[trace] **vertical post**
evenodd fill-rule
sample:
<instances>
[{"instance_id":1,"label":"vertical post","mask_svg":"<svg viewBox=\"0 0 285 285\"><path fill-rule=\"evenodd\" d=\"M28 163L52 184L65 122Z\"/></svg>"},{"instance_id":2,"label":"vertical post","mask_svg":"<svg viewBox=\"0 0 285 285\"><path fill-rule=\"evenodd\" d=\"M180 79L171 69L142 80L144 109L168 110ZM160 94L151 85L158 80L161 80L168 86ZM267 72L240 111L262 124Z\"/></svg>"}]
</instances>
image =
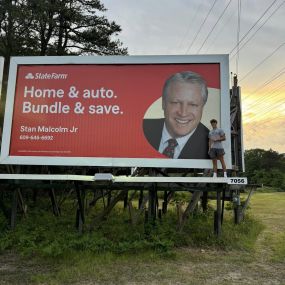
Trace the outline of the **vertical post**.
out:
<instances>
[{"instance_id":1,"label":"vertical post","mask_svg":"<svg viewBox=\"0 0 285 285\"><path fill-rule=\"evenodd\" d=\"M78 207L76 215L76 226L80 233L84 232L83 231L83 226L85 222L84 209L84 192L80 190L78 183L79 182L75 182L75 186L78 203ZM82 192L82 196L81 193L81 191Z\"/></svg>"},{"instance_id":2,"label":"vertical post","mask_svg":"<svg viewBox=\"0 0 285 285\"><path fill-rule=\"evenodd\" d=\"M52 205L54 215L56 216L60 216L60 209L57 203L55 193L53 188L51 189L49 189L49 193Z\"/></svg>"},{"instance_id":3,"label":"vertical post","mask_svg":"<svg viewBox=\"0 0 285 285\"><path fill-rule=\"evenodd\" d=\"M215 234L219 237L221 234L221 193L219 189L217 189L217 210L215 212Z\"/></svg>"},{"instance_id":4,"label":"vertical post","mask_svg":"<svg viewBox=\"0 0 285 285\"><path fill-rule=\"evenodd\" d=\"M234 220L235 224L240 224L242 219L242 209L240 199L240 194L239 190L237 190L234 198L235 207L234 208Z\"/></svg>"},{"instance_id":5,"label":"vertical post","mask_svg":"<svg viewBox=\"0 0 285 285\"><path fill-rule=\"evenodd\" d=\"M60 216L60 209L57 202L56 197L54 190L54 188L50 188L49 190L49 194L51 201L52 205L53 213L55 216ZM48 165L47 167L46 165L48 174L51 174L51 172L48 168ZM52 185L52 179L50 182L50 185Z\"/></svg>"},{"instance_id":6,"label":"vertical post","mask_svg":"<svg viewBox=\"0 0 285 285\"><path fill-rule=\"evenodd\" d=\"M110 205L112 197L112 194L110 190L107 195L107 207Z\"/></svg>"},{"instance_id":7,"label":"vertical post","mask_svg":"<svg viewBox=\"0 0 285 285\"><path fill-rule=\"evenodd\" d=\"M224 206L225 200L226 190L224 185L222 193L222 202L221 217L221 224L223 224L224 212Z\"/></svg>"},{"instance_id":8,"label":"vertical post","mask_svg":"<svg viewBox=\"0 0 285 285\"><path fill-rule=\"evenodd\" d=\"M237 171L244 171L243 141L242 139L243 135L242 122L241 101L240 88L238 85L238 82L237 75L234 75L234 82L233 86L231 90L231 101L230 105L231 111L231 127L232 131L231 131L232 153L232 159L233 169Z\"/></svg>"},{"instance_id":9,"label":"vertical post","mask_svg":"<svg viewBox=\"0 0 285 285\"><path fill-rule=\"evenodd\" d=\"M149 190L149 202L148 219L149 221L153 222L156 220L157 210L157 184L153 182ZM155 171L152 169L149 170L149 175L152 176L154 176L155 175Z\"/></svg>"},{"instance_id":10,"label":"vertical post","mask_svg":"<svg viewBox=\"0 0 285 285\"><path fill-rule=\"evenodd\" d=\"M155 221L156 217L156 204L157 200L156 195L157 194L156 191L157 191L156 187L156 183L153 183L150 190L149 191L149 220L153 222Z\"/></svg>"},{"instance_id":11,"label":"vertical post","mask_svg":"<svg viewBox=\"0 0 285 285\"><path fill-rule=\"evenodd\" d=\"M202 197L201 205L204 213L205 212L206 212L208 208L208 192L206 191L204 191Z\"/></svg>"},{"instance_id":12,"label":"vertical post","mask_svg":"<svg viewBox=\"0 0 285 285\"><path fill-rule=\"evenodd\" d=\"M17 212L18 198L18 193L17 189L14 189L13 194L12 202L11 215L10 225L11 229L15 229L16 223Z\"/></svg>"},{"instance_id":13,"label":"vertical post","mask_svg":"<svg viewBox=\"0 0 285 285\"><path fill-rule=\"evenodd\" d=\"M165 214L167 213L168 197L168 195L167 191L164 191L164 196L162 206L162 213Z\"/></svg>"},{"instance_id":14,"label":"vertical post","mask_svg":"<svg viewBox=\"0 0 285 285\"><path fill-rule=\"evenodd\" d=\"M138 209L140 209L142 204L143 198L143 190L140 190L140 193L138 203Z\"/></svg>"},{"instance_id":15,"label":"vertical post","mask_svg":"<svg viewBox=\"0 0 285 285\"><path fill-rule=\"evenodd\" d=\"M127 190L124 197L124 209L127 209L128 205L128 190Z\"/></svg>"}]
</instances>

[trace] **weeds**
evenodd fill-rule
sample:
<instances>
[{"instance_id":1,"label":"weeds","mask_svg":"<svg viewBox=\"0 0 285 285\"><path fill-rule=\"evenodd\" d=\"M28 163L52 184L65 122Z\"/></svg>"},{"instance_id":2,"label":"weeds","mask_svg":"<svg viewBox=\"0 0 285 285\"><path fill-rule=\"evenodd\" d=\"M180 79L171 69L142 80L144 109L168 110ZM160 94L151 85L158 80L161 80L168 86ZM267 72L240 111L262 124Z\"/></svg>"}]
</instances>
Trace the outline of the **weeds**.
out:
<instances>
[{"instance_id":1,"label":"weeds","mask_svg":"<svg viewBox=\"0 0 285 285\"><path fill-rule=\"evenodd\" d=\"M201 247L207 247L211 246L226 249L235 249L252 250L256 238L262 229L262 225L251 217L247 217L244 222L239 225L234 225L230 214L227 214L224 220L222 238L217 238L213 231L213 211L210 209L206 214L199 211L192 215L182 231L177 231L177 217L173 208L161 219L153 223L144 223L142 218L136 226L132 226L129 221L128 212L119 207L113 210L111 214L101 227L92 232L86 231L82 236L74 229L74 216L72 207L68 210L60 217L53 216L51 212L34 207L31 209L27 218L18 223L16 229L12 231L3 231L0 235L0 251L11 249L15 249L21 254L26 256L37 255L44 257L58 257L66 255L69 252L91 252L95 254L111 252L115 254L130 253L137 253L147 251L153 251L159 254L169 254L173 248L184 246Z\"/></svg>"}]
</instances>

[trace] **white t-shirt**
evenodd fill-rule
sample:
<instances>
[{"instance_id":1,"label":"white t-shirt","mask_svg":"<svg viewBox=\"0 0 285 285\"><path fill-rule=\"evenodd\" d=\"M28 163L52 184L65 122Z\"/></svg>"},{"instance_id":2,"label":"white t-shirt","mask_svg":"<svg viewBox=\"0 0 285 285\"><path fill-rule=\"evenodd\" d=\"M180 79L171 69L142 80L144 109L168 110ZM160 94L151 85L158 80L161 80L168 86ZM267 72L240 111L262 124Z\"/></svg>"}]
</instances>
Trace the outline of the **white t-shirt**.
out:
<instances>
[{"instance_id":1,"label":"white t-shirt","mask_svg":"<svg viewBox=\"0 0 285 285\"><path fill-rule=\"evenodd\" d=\"M209 133L208 138L213 141L212 142L211 148L214 148L223 149L223 146L221 141L214 141L212 140L219 139L226 134L224 132L222 129L218 128L211 130Z\"/></svg>"}]
</instances>

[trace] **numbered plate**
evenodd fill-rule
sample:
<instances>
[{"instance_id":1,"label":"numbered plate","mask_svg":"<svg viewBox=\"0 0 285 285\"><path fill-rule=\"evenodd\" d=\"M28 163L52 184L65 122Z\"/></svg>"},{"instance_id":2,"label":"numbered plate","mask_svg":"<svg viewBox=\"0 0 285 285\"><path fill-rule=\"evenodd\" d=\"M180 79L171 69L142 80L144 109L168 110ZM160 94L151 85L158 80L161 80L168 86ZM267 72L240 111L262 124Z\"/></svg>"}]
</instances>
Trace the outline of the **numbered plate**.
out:
<instances>
[{"instance_id":1,"label":"numbered plate","mask_svg":"<svg viewBox=\"0 0 285 285\"><path fill-rule=\"evenodd\" d=\"M230 177L232 178L228 178L228 184L237 185L247 185L247 178L245 177Z\"/></svg>"}]
</instances>

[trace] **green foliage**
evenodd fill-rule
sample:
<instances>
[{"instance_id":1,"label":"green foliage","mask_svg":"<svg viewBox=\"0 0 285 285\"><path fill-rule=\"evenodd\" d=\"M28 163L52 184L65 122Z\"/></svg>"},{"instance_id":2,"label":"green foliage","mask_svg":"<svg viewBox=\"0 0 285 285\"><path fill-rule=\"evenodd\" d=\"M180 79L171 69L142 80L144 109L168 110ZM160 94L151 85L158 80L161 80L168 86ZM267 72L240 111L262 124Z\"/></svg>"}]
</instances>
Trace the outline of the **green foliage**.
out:
<instances>
[{"instance_id":1,"label":"green foliage","mask_svg":"<svg viewBox=\"0 0 285 285\"><path fill-rule=\"evenodd\" d=\"M116 37L121 30L120 26L113 21L108 21L103 14L106 10L103 4L98 0L71 0L65 1L43 0L34 0L30 1L24 0L15 1L3 0L0 3L1 16L0 14L0 34L1 38L0 47L0 55L4 56L8 62L10 56L23 55L57 55L80 54L95 54L104 55L127 54L127 48L122 48L122 44Z\"/></svg>"},{"instance_id":2,"label":"green foliage","mask_svg":"<svg viewBox=\"0 0 285 285\"><path fill-rule=\"evenodd\" d=\"M109 252L115 254L140 253L148 251L152 251L166 256L170 254L172 249L183 246L204 247L218 247L224 249L238 248L246 250L252 250L254 241L262 229L261 225L251 217L247 217L243 223L239 225L233 225L232 217L224 219L222 238L217 238L213 232L213 210L206 213L197 212L192 215L182 231L177 231L177 218L176 211L170 209L162 220L147 224L141 219L136 226L132 226L129 221L128 212L120 208L116 208L104 223L97 229L91 232L87 230L81 236L74 228L74 217L71 206L61 217L55 217L49 212L42 208L35 208L30 210L29 216L18 223L16 229L12 231L7 230L0 233L0 251L11 249L16 250L23 255L34 255L53 258L58 257L63 257L72 252L90 252L96 254L107 253Z\"/></svg>"},{"instance_id":3,"label":"green foliage","mask_svg":"<svg viewBox=\"0 0 285 285\"><path fill-rule=\"evenodd\" d=\"M271 149L268 151L261 149L254 149L245 151L245 161L246 171L245 175L250 179L250 183L260 184L264 184L266 186L275 187L281 190L285 191L285 158L283 154L279 154Z\"/></svg>"}]
</instances>

